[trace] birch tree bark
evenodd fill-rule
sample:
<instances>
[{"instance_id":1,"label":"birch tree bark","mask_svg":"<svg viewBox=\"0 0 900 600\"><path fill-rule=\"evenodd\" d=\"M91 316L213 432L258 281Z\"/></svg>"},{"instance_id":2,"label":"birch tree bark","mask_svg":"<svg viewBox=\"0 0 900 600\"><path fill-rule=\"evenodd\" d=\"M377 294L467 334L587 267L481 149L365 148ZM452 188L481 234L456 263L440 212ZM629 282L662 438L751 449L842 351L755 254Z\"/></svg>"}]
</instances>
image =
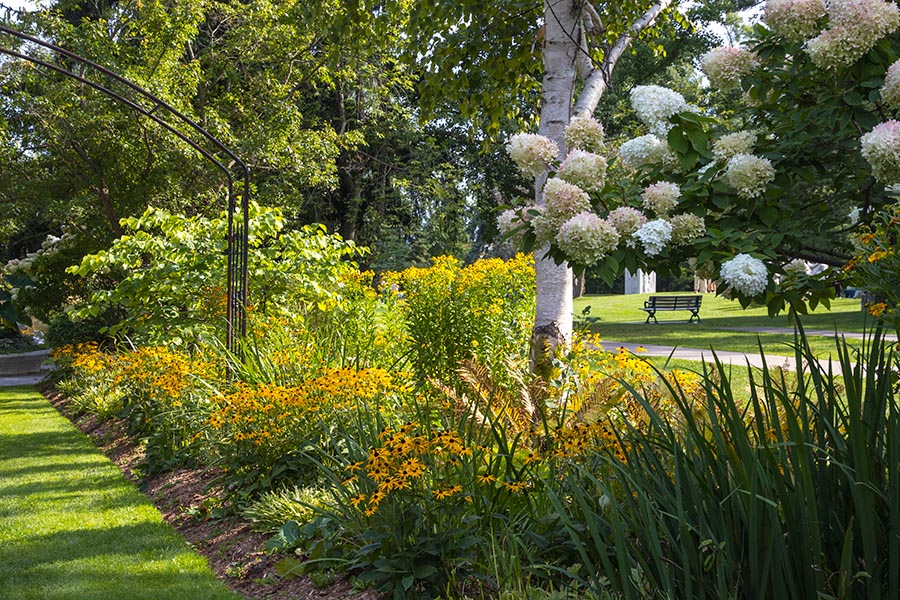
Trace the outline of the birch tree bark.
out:
<instances>
[{"instance_id":1,"label":"birch tree bark","mask_svg":"<svg viewBox=\"0 0 900 600\"><path fill-rule=\"evenodd\" d=\"M588 41L602 30L602 17L589 0L544 0L544 33L542 59L544 69L539 133L554 141L559 147L559 160L563 160L567 152L564 132L572 116L591 116L608 87L610 78L617 62L636 37L644 30L653 25L657 17L672 5L672 0L662 0L649 7L605 50L601 64L584 60L594 55ZM532 368L539 373L547 369L553 351L561 344L565 346L571 341L573 329L573 273L566 263L558 265L551 259L545 258L547 246L535 251L537 293L535 322L532 339ZM536 178L535 196L537 205L544 205L542 190L547 174ZM576 99L575 92L580 73L584 84Z\"/></svg>"}]
</instances>

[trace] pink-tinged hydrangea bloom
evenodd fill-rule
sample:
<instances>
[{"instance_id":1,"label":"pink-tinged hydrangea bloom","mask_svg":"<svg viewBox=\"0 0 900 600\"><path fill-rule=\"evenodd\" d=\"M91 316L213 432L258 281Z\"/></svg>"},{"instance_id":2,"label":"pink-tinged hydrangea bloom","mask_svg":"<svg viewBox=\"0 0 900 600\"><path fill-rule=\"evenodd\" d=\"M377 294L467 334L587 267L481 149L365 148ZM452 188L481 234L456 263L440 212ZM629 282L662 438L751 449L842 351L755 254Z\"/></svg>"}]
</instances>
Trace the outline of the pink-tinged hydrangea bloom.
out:
<instances>
[{"instance_id":1,"label":"pink-tinged hydrangea bloom","mask_svg":"<svg viewBox=\"0 0 900 600\"><path fill-rule=\"evenodd\" d=\"M651 210L658 216L664 216L673 210L678 203L681 193L679 186L674 183L666 181L662 181L648 185L642 193L643 205L646 209Z\"/></svg>"},{"instance_id":2,"label":"pink-tinged hydrangea bloom","mask_svg":"<svg viewBox=\"0 0 900 600\"><path fill-rule=\"evenodd\" d=\"M624 165L631 169L637 169L646 164L656 164L664 166L673 166L676 162L675 155L664 141L653 134L649 134L625 141L619 148L619 154Z\"/></svg>"},{"instance_id":3,"label":"pink-tinged hydrangea bloom","mask_svg":"<svg viewBox=\"0 0 900 600\"><path fill-rule=\"evenodd\" d=\"M545 185L543 192L545 202L540 215L534 218L532 222L539 245L549 242L555 238L562 224L577 214L591 210L590 200L588 195L578 187L558 178L551 178Z\"/></svg>"},{"instance_id":4,"label":"pink-tinged hydrangea bloom","mask_svg":"<svg viewBox=\"0 0 900 600\"><path fill-rule=\"evenodd\" d=\"M556 176L588 192L599 191L604 187L607 168L607 162L603 157L593 153L575 149L569 154L561 165Z\"/></svg>"},{"instance_id":5,"label":"pink-tinged hydrangea bloom","mask_svg":"<svg viewBox=\"0 0 900 600\"><path fill-rule=\"evenodd\" d=\"M708 52L701 59L701 68L713 86L721 90L726 91L739 87L741 78L759 65L759 61L754 53L744 49L733 47L719 47Z\"/></svg>"},{"instance_id":6,"label":"pink-tinged hydrangea bloom","mask_svg":"<svg viewBox=\"0 0 900 600\"><path fill-rule=\"evenodd\" d=\"M900 110L900 59L889 67L886 74L885 81L880 91L882 101L897 110Z\"/></svg>"},{"instance_id":7,"label":"pink-tinged hydrangea bloom","mask_svg":"<svg viewBox=\"0 0 900 600\"><path fill-rule=\"evenodd\" d=\"M822 30L818 23L826 14L826 8L824 0L769 0L766 4L764 18L767 25L776 33L793 42L802 42L818 34Z\"/></svg>"},{"instance_id":8,"label":"pink-tinged hydrangea bloom","mask_svg":"<svg viewBox=\"0 0 900 600\"><path fill-rule=\"evenodd\" d=\"M689 213L672 216L669 220L672 227L672 231L671 242L673 246L680 246L688 244L703 235L706 231L705 223L702 217Z\"/></svg>"},{"instance_id":9,"label":"pink-tinged hydrangea bloom","mask_svg":"<svg viewBox=\"0 0 900 600\"><path fill-rule=\"evenodd\" d=\"M565 138L567 146L571 149L577 149L597 153L602 149L604 137L604 131L602 125L592 117L588 116L576 116L571 119L565 130Z\"/></svg>"},{"instance_id":10,"label":"pink-tinged hydrangea bloom","mask_svg":"<svg viewBox=\"0 0 900 600\"><path fill-rule=\"evenodd\" d=\"M660 254L672 238L672 227L670 223L662 219L659 219L645 223L632 236L642 243L645 253L649 256L654 256Z\"/></svg>"},{"instance_id":11,"label":"pink-tinged hydrangea bloom","mask_svg":"<svg viewBox=\"0 0 900 600\"><path fill-rule=\"evenodd\" d=\"M895 184L900 183L900 121L891 120L878 125L870 132L861 137L862 154L872 168L873 176L884 184Z\"/></svg>"},{"instance_id":12,"label":"pink-tinged hydrangea bloom","mask_svg":"<svg viewBox=\"0 0 900 600\"><path fill-rule=\"evenodd\" d=\"M629 206L624 206L615 209L608 214L607 221L614 226L620 235L624 238L629 237L643 225L647 222L646 216L638 210Z\"/></svg>"},{"instance_id":13,"label":"pink-tinged hydrangea bloom","mask_svg":"<svg viewBox=\"0 0 900 600\"><path fill-rule=\"evenodd\" d=\"M721 278L735 290L747 296L756 296L764 291L768 283L768 270L762 261L747 254L739 254L723 264L720 271Z\"/></svg>"},{"instance_id":14,"label":"pink-tinged hydrangea bloom","mask_svg":"<svg viewBox=\"0 0 900 600\"><path fill-rule=\"evenodd\" d=\"M670 89L654 85L634 86L630 92L631 104L637 116L649 129L652 134L662 137L666 135L673 125L667 121L670 117L684 111L688 110L688 105L682 95Z\"/></svg>"},{"instance_id":15,"label":"pink-tinged hydrangea bloom","mask_svg":"<svg viewBox=\"0 0 900 600\"><path fill-rule=\"evenodd\" d=\"M738 154L751 154L757 138L754 132L744 130L722 136L713 142L712 147L712 152L715 159L722 161L726 161Z\"/></svg>"},{"instance_id":16,"label":"pink-tinged hydrangea bloom","mask_svg":"<svg viewBox=\"0 0 900 600\"><path fill-rule=\"evenodd\" d=\"M895 4L881 0L830 0L826 5L829 21L829 28L807 42L806 50L814 64L823 69L834 69L852 64L867 53L880 39L896 30L900 24L900 10Z\"/></svg>"},{"instance_id":17,"label":"pink-tinged hydrangea bloom","mask_svg":"<svg viewBox=\"0 0 900 600\"><path fill-rule=\"evenodd\" d=\"M593 265L614 250L619 242L620 236L616 229L606 221L591 212L582 212L565 222L556 237L557 246L566 254L568 259L579 264L587 266Z\"/></svg>"},{"instance_id":18,"label":"pink-tinged hydrangea bloom","mask_svg":"<svg viewBox=\"0 0 900 600\"><path fill-rule=\"evenodd\" d=\"M525 175L534 177L544 172L550 163L556 160L559 150L557 145L550 139L540 135L520 133L511 137L506 149L510 156Z\"/></svg>"},{"instance_id":19,"label":"pink-tinged hydrangea bloom","mask_svg":"<svg viewBox=\"0 0 900 600\"><path fill-rule=\"evenodd\" d=\"M747 199L753 198L763 194L768 184L774 180L775 176L774 168L768 159L749 154L737 154L728 161L725 173L726 182L737 191L738 196Z\"/></svg>"}]
</instances>

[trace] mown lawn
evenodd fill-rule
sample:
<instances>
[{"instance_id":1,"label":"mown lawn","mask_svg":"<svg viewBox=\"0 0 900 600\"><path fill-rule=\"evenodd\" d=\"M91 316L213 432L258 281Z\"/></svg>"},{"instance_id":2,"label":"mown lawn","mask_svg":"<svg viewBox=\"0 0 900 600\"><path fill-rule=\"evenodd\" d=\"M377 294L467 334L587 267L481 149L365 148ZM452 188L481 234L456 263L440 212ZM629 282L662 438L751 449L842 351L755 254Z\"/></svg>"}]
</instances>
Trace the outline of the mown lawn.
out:
<instances>
[{"instance_id":1,"label":"mown lawn","mask_svg":"<svg viewBox=\"0 0 900 600\"><path fill-rule=\"evenodd\" d=\"M765 307L742 309L738 303L705 293L700 313L701 323L689 324L690 311L673 311L656 313L660 324L643 324L647 314L641 310L649 294L642 295L586 296L575 300L574 311L577 321L586 322L605 339L618 341L704 349L711 348L722 351L758 352L760 342L766 354L789 356L795 354L791 346L794 340L793 333L758 333L739 330L744 329L773 327L793 330L794 325L785 314L770 318ZM839 299L832 302L831 310L821 307L811 314L799 317L806 331L815 330L861 333L873 323L861 309L859 299ZM809 335L810 344L817 356L824 357L835 354L835 343L832 332L827 335ZM854 346L860 343L855 340L847 340Z\"/></svg>"},{"instance_id":2,"label":"mown lawn","mask_svg":"<svg viewBox=\"0 0 900 600\"><path fill-rule=\"evenodd\" d=\"M0 600L236 600L240 597L226 589L206 566L205 559L194 553L131 482L76 429L31 387L0 388Z\"/></svg>"}]
</instances>

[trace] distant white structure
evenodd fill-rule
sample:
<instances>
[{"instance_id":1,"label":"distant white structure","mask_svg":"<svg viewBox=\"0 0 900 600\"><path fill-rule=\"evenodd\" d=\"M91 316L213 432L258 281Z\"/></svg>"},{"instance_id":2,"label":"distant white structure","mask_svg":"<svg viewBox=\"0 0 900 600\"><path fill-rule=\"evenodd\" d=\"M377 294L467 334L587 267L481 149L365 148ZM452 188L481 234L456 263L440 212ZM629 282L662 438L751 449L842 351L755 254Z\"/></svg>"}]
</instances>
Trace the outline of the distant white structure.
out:
<instances>
[{"instance_id":1,"label":"distant white structure","mask_svg":"<svg viewBox=\"0 0 900 600\"><path fill-rule=\"evenodd\" d=\"M657 284L655 272L646 273L639 269L635 275L626 269L624 284L624 292L626 295L633 294L655 293Z\"/></svg>"}]
</instances>

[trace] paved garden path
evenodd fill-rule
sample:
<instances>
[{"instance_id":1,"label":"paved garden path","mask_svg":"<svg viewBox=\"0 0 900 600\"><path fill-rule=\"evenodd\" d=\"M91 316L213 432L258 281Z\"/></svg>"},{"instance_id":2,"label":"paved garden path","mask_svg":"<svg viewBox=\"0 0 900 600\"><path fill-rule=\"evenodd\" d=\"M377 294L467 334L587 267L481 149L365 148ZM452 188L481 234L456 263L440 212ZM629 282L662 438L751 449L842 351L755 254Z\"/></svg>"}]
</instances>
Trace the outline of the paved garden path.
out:
<instances>
[{"instance_id":1,"label":"paved garden path","mask_svg":"<svg viewBox=\"0 0 900 600\"><path fill-rule=\"evenodd\" d=\"M753 353L747 353L727 351L713 351L709 349L685 348L678 348L648 344L626 343L609 340L602 340L601 345L606 351L613 351L621 347L639 355L658 357L670 357L676 359L713 363L718 359L722 364L744 367L748 365L758 368L762 367L764 363L769 367L780 367L790 370L796 370L796 361L794 357L775 355L760 356L759 352ZM833 361L823 361L819 363L827 369L829 363L835 374L841 371L840 363Z\"/></svg>"},{"instance_id":2,"label":"paved garden path","mask_svg":"<svg viewBox=\"0 0 900 600\"><path fill-rule=\"evenodd\" d=\"M204 561L163 519L158 511L92 443L31 386L0 388L0 600L238 600L211 572Z\"/></svg>"}]
</instances>

